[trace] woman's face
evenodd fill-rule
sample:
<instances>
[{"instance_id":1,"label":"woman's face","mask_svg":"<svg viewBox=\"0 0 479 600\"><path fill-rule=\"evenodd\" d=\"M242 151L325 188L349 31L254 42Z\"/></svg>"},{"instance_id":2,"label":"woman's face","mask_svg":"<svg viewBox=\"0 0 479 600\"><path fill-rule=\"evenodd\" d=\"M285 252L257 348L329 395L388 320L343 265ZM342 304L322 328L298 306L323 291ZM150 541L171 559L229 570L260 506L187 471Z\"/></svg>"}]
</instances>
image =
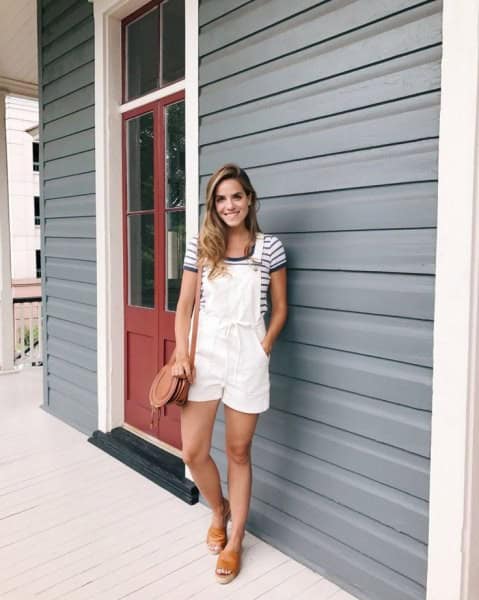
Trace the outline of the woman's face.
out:
<instances>
[{"instance_id":1,"label":"woman's face","mask_svg":"<svg viewBox=\"0 0 479 600\"><path fill-rule=\"evenodd\" d=\"M216 191L214 200L217 213L221 219L228 227L235 228L244 226L244 222L249 210L249 198L240 182L235 179L225 179L218 184Z\"/></svg>"}]
</instances>

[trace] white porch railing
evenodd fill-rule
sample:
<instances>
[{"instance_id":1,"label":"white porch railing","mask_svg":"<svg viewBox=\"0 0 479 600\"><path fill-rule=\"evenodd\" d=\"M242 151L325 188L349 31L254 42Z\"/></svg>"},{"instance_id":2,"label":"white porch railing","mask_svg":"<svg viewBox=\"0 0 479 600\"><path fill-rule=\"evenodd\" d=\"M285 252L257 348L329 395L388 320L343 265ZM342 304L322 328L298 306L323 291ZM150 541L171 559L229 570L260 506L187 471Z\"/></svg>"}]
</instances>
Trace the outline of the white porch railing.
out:
<instances>
[{"instance_id":1,"label":"white porch railing","mask_svg":"<svg viewBox=\"0 0 479 600\"><path fill-rule=\"evenodd\" d=\"M23 364L41 365L43 360L42 343L42 319L41 310L42 306L41 297L33 298L13 298L14 317L15 363L17 365Z\"/></svg>"}]
</instances>

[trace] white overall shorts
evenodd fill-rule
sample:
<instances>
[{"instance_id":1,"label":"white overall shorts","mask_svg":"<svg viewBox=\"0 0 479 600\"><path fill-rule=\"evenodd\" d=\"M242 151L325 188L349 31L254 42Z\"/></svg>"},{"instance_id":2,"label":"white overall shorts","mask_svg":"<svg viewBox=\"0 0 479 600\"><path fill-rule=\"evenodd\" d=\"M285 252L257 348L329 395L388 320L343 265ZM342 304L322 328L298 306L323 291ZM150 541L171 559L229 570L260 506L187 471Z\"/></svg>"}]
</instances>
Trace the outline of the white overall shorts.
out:
<instances>
[{"instance_id":1,"label":"white overall shorts","mask_svg":"<svg viewBox=\"0 0 479 600\"><path fill-rule=\"evenodd\" d=\"M193 402L222 399L224 404L238 411L248 413L259 413L269 409L269 357L263 349L261 342L266 332L264 320L261 311L261 261L264 238L263 234L258 234L253 254L249 259L248 263L228 264L226 273L211 280L207 277L207 269L203 281L202 296L203 302L200 310L197 346L195 361L196 376L189 390L188 400Z\"/></svg>"}]
</instances>

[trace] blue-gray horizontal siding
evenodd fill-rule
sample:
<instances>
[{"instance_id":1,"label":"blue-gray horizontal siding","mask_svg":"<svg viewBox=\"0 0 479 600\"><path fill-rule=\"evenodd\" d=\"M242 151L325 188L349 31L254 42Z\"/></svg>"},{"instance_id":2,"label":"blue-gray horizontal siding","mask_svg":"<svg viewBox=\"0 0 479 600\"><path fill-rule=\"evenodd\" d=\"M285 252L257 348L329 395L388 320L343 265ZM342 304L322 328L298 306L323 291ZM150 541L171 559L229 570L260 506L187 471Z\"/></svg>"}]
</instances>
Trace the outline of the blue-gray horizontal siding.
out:
<instances>
[{"instance_id":1,"label":"blue-gray horizontal siding","mask_svg":"<svg viewBox=\"0 0 479 600\"><path fill-rule=\"evenodd\" d=\"M41 188L42 207L43 289L45 303L46 335L46 389L45 408L86 433L90 433L97 426L96 339L96 290L94 108L94 30L92 4L85 0L66 0L60 3L38 0L39 38L42 165Z\"/></svg>"},{"instance_id":2,"label":"blue-gray horizontal siding","mask_svg":"<svg viewBox=\"0 0 479 600\"><path fill-rule=\"evenodd\" d=\"M427 548L436 209L441 50L441 1L400 0L275 2L203 0L200 4L200 196L203 200L207 179L220 164L233 160L247 169L260 197L260 222L264 230L277 234L286 246L289 261L288 280L289 320L273 352L271 409L260 417L252 451L255 473L249 525L256 533L368 600L419 600L425 597ZM213 438L214 453L226 485L223 417L221 413Z\"/></svg>"}]
</instances>

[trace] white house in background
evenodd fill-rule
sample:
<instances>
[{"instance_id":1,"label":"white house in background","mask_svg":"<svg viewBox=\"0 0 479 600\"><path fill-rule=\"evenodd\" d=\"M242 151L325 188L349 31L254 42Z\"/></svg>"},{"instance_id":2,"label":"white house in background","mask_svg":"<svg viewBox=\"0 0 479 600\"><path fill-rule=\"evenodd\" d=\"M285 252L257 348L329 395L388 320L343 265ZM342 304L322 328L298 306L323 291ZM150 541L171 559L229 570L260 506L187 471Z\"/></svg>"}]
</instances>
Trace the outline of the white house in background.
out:
<instances>
[{"instance_id":1,"label":"white house in background","mask_svg":"<svg viewBox=\"0 0 479 600\"><path fill-rule=\"evenodd\" d=\"M39 190L38 124L39 120L37 100L12 96L7 96L5 108L6 116L6 130L10 227L12 286L12 298L37 297L41 295Z\"/></svg>"}]
</instances>

